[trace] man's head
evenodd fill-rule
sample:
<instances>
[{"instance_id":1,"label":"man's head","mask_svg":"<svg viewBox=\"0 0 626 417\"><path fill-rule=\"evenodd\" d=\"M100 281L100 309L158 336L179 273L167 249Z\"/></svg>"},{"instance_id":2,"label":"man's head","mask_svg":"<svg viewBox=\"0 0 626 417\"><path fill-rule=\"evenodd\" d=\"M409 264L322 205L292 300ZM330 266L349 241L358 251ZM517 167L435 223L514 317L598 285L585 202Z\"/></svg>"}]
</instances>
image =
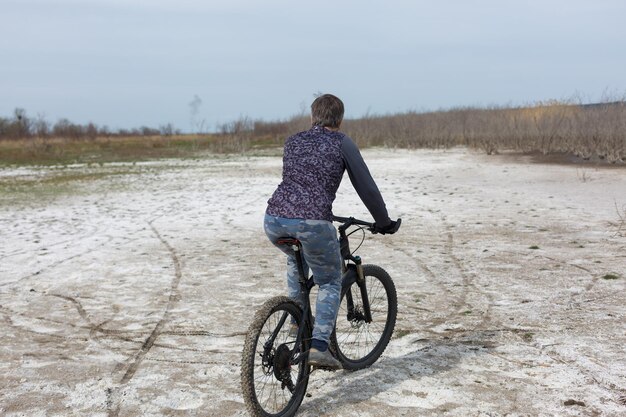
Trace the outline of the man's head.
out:
<instances>
[{"instance_id":1,"label":"man's head","mask_svg":"<svg viewBox=\"0 0 626 417\"><path fill-rule=\"evenodd\" d=\"M321 126L336 129L338 129L343 119L344 111L344 106L342 101L334 95L328 94L323 94L314 100L311 106L311 117L312 125Z\"/></svg>"}]
</instances>

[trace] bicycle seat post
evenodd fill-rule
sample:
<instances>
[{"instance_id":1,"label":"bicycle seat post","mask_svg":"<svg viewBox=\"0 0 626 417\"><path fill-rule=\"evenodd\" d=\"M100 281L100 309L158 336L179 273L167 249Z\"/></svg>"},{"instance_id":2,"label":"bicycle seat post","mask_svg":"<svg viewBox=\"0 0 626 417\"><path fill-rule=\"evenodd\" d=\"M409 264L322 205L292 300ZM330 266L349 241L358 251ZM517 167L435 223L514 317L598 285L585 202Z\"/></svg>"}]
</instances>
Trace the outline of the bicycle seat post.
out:
<instances>
[{"instance_id":1,"label":"bicycle seat post","mask_svg":"<svg viewBox=\"0 0 626 417\"><path fill-rule=\"evenodd\" d=\"M305 276L304 269L304 265L301 251L302 247L300 242L295 243L297 244L292 245L292 249L294 250L296 260L299 276L299 281L302 285L306 286L306 283L307 279Z\"/></svg>"},{"instance_id":2,"label":"bicycle seat post","mask_svg":"<svg viewBox=\"0 0 626 417\"><path fill-rule=\"evenodd\" d=\"M307 278L304 271L304 262L302 252L302 243L298 239L291 237L282 237L277 240L277 244L282 245L290 246L293 251L296 260L297 268L299 275L299 282L303 285L303 289L307 284Z\"/></svg>"}]
</instances>

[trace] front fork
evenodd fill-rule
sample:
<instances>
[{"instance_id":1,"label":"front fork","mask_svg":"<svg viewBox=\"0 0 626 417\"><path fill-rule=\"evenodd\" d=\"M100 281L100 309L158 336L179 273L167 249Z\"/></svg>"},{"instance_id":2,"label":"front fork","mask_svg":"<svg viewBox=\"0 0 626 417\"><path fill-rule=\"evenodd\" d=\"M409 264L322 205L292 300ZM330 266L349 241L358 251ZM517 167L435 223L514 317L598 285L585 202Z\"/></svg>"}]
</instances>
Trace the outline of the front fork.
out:
<instances>
[{"instance_id":1,"label":"front fork","mask_svg":"<svg viewBox=\"0 0 626 417\"><path fill-rule=\"evenodd\" d=\"M350 260L355 263L344 264L344 277L342 280L343 284L346 289L346 299L349 319L356 317L356 312L354 306L354 301L352 293L350 289L351 284L355 282L359 288L363 307L363 318L366 323L371 323L372 319L365 277L364 275L362 262L360 256L350 256Z\"/></svg>"}]
</instances>

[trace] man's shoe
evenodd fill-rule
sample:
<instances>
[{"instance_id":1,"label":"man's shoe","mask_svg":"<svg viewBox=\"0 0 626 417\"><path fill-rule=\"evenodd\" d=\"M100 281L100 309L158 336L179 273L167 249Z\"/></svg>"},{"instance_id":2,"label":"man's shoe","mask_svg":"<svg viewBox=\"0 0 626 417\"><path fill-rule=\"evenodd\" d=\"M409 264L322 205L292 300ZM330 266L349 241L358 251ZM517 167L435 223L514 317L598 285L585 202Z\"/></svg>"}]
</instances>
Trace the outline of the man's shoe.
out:
<instances>
[{"instance_id":1,"label":"man's shoe","mask_svg":"<svg viewBox=\"0 0 626 417\"><path fill-rule=\"evenodd\" d=\"M342 364L337 359L333 357L331 353L328 349L322 352L312 347L309 351L309 365L315 367L324 369L333 370L343 369Z\"/></svg>"}]
</instances>

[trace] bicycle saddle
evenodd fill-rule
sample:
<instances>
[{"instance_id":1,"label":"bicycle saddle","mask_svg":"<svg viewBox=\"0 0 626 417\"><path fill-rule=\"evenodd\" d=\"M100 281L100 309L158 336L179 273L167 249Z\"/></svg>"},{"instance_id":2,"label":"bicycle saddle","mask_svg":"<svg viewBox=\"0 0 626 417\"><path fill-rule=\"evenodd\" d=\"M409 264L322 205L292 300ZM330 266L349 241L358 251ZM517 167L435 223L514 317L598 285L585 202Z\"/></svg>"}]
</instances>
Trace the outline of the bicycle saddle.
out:
<instances>
[{"instance_id":1,"label":"bicycle saddle","mask_svg":"<svg viewBox=\"0 0 626 417\"><path fill-rule=\"evenodd\" d=\"M282 237L277 239L277 244L282 245L287 245L294 246L292 245L301 246L301 243L298 239L290 237Z\"/></svg>"}]
</instances>

